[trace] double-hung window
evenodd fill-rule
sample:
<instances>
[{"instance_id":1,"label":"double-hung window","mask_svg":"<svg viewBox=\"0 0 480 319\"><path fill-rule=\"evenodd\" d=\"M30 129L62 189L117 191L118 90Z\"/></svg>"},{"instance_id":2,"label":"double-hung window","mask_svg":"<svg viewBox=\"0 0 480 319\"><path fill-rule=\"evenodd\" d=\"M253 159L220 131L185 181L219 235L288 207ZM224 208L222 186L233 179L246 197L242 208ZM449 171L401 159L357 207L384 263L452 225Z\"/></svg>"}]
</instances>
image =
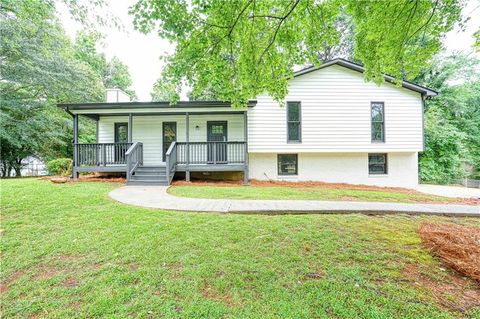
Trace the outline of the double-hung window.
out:
<instances>
[{"instance_id":1,"label":"double-hung window","mask_svg":"<svg viewBox=\"0 0 480 319\"><path fill-rule=\"evenodd\" d=\"M301 107L300 102L287 102L287 142L292 142L297 143L301 142Z\"/></svg>"},{"instance_id":2,"label":"double-hung window","mask_svg":"<svg viewBox=\"0 0 480 319\"><path fill-rule=\"evenodd\" d=\"M387 174L387 154L381 153L383 154L369 154L368 157L368 164L369 174L372 175L383 175Z\"/></svg>"},{"instance_id":3,"label":"double-hung window","mask_svg":"<svg viewBox=\"0 0 480 319\"><path fill-rule=\"evenodd\" d=\"M384 102L372 102L371 105L371 142L385 142L385 129Z\"/></svg>"}]
</instances>

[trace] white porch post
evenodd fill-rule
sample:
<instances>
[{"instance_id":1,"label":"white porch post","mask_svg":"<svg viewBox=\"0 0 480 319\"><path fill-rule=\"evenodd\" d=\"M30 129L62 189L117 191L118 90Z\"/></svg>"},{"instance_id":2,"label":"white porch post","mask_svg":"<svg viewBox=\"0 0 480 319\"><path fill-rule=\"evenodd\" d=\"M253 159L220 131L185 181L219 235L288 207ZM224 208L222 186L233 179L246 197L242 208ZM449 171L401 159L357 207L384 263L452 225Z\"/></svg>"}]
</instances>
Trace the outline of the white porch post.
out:
<instances>
[{"instance_id":1,"label":"white porch post","mask_svg":"<svg viewBox=\"0 0 480 319\"><path fill-rule=\"evenodd\" d=\"M186 112L186 170L185 175L187 183L188 182L190 181L189 160L190 158L189 137L189 114L190 113Z\"/></svg>"},{"instance_id":2,"label":"white porch post","mask_svg":"<svg viewBox=\"0 0 480 319\"><path fill-rule=\"evenodd\" d=\"M128 143L132 143L133 129L132 123L133 118L132 113L129 113L128 122Z\"/></svg>"}]
</instances>

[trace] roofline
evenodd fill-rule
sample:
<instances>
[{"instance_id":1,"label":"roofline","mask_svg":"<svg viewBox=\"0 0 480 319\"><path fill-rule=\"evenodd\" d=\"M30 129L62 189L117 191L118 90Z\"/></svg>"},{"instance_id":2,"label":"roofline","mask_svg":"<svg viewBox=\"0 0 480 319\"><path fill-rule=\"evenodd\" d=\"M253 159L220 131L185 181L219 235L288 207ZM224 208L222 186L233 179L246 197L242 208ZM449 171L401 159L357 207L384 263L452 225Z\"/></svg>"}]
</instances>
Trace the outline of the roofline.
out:
<instances>
[{"instance_id":1,"label":"roofline","mask_svg":"<svg viewBox=\"0 0 480 319\"><path fill-rule=\"evenodd\" d=\"M69 110L78 110L101 109L117 109L140 108L179 108L212 107L231 107L231 103L222 101L180 101L173 105L172 105L167 101L161 101L159 102L113 102L85 103L67 103L57 104L57 108L58 107ZM255 100L249 100L246 107L254 107L258 101Z\"/></svg>"},{"instance_id":2,"label":"roofline","mask_svg":"<svg viewBox=\"0 0 480 319\"><path fill-rule=\"evenodd\" d=\"M319 66L311 66L298 71L294 72L294 78L314 71L334 65L339 65L358 72L365 73L365 68L361 65L341 58L338 58L325 62ZM432 97L438 95L438 92L423 86L418 85L414 83L404 80L402 80L402 87L421 93L428 97ZM384 80L391 83L395 82L395 78L389 75L383 74Z\"/></svg>"}]
</instances>

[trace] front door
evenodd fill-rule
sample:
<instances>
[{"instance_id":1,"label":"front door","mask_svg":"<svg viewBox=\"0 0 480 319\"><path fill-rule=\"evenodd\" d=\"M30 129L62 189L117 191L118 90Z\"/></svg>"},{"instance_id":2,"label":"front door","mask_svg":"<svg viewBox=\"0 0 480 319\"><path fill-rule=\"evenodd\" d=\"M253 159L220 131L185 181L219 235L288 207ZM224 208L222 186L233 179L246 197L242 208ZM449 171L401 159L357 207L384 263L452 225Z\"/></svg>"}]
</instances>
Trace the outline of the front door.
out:
<instances>
[{"instance_id":1,"label":"front door","mask_svg":"<svg viewBox=\"0 0 480 319\"><path fill-rule=\"evenodd\" d=\"M123 122L121 123L115 123L114 130L114 143L123 143L121 144L114 144L114 160L115 164L126 164L126 159L125 154L128 149L128 144L123 144L128 142L128 123Z\"/></svg>"},{"instance_id":2,"label":"front door","mask_svg":"<svg viewBox=\"0 0 480 319\"><path fill-rule=\"evenodd\" d=\"M163 122L162 131L164 132L162 133L163 137L162 141L163 147L163 162L167 161L166 160L166 153L171 144L171 143L176 141L176 122Z\"/></svg>"},{"instance_id":3,"label":"front door","mask_svg":"<svg viewBox=\"0 0 480 319\"><path fill-rule=\"evenodd\" d=\"M207 141L209 142L207 147L208 163L227 163L227 121L207 121ZM218 142L216 143L210 143L212 142Z\"/></svg>"}]
</instances>

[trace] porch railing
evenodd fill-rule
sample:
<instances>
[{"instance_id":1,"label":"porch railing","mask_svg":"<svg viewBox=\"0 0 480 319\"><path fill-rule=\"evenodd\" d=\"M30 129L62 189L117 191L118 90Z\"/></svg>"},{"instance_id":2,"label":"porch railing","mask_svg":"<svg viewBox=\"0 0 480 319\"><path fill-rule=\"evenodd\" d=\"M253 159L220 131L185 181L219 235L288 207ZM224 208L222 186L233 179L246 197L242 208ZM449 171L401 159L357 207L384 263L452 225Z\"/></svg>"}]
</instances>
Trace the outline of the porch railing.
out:
<instances>
[{"instance_id":1,"label":"porch railing","mask_svg":"<svg viewBox=\"0 0 480 319\"><path fill-rule=\"evenodd\" d=\"M245 163L245 142L177 142L177 164L190 164L194 165L199 164L241 164Z\"/></svg>"},{"instance_id":2,"label":"porch railing","mask_svg":"<svg viewBox=\"0 0 480 319\"><path fill-rule=\"evenodd\" d=\"M126 152L133 143L89 143L85 144L74 144L76 157L75 160L75 166L95 166L118 165L126 165Z\"/></svg>"},{"instance_id":3,"label":"porch railing","mask_svg":"<svg viewBox=\"0 0 480 319\"><path fill-rule=\"evenodd\" d=\"M126 170L127 180L130 180L133 173L138 166L143 164L143 144L140 142L134 142L125 153L127 169Z\"/></svg>"},{"instance_id":4,"label":"porch railing","mask_svg":"<svg viewBox=\"0 0 480 319\"><path fill-rule=\"evenodd\" d=\"M176 170L177 158L177 144L176 142L172 142L169 147L166 153L166 176L168 183L169 184L170 184Z\"/></svg>"}]
</instances>

